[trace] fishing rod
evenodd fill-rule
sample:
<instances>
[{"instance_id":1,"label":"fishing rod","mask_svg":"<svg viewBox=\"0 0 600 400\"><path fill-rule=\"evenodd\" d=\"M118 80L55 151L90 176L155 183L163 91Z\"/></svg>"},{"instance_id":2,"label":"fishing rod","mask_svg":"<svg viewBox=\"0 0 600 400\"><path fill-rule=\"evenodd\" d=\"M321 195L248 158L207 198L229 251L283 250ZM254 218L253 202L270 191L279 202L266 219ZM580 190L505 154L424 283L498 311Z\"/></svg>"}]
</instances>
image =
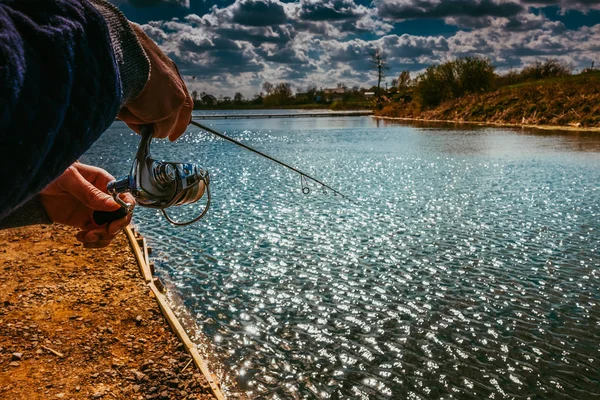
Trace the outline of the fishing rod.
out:
<instances>
[{"instance_id":1,"label":"fishing rod","mask_svg":"<svg viewBox=\"0 0 600 400\"><path fill-rule=\"evenodd\" d=\"M310 194L310 189L306 182L306 177L325 188L331 190L336 195L338 195L354 204L358 204L355 201L323 182L303 172L266 154L240 142L224 134L198 122L191 120L189 123L214 135L239 146L249 151L259 155L295 172L299 174L301 178L302 192L305 194Z\"/></svg>"},{"instance_id":2,"label":"fishing rod","mask_svg":"<svg viewBox=\"0 0 600 400\"><path fill-rule=\"evenodd\" d=\"M109 182L107 186L107 191L122 208L113 212L94 211L93 218L98 225L103 225L133 212L134 204L128 204L121 199L120 195L124 193L130 193L134 198L137 204L144 207L159 209L170 223L177 226L183 226L191 224L199 220L205 216L211 204L210 181L208 172L195 163L181 163L155 160L150 154L150 146L153 135L153 125L143 125L140 132L142 139L139 144L138 150L128 175L120 179ZM310 189L307 182L307 178L354 204L357 203L332 187L317 179L293 167L204 125L191 120L190 123L204 130L274 162L299 174L303 193L309 195ZM173 220L166 211L169 207L174 206L195 203L206 194L206 205L200 214L194 219L185 222Z\"/></svg>"}]
</instances>

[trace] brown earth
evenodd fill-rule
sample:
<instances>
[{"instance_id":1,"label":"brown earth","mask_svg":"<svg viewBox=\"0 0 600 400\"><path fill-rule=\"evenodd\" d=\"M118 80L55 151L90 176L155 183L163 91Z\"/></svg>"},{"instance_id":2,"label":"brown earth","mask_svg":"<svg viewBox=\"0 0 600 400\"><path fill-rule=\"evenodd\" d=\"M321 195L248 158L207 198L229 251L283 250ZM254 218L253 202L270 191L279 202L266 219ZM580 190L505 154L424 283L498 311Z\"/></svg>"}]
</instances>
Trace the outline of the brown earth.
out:
<instances>
[{"instance_id":1,"label":"brown earth","mask_svg":"<svg viewBox=\"0 0 600 400\"><path fill-rule=\"evenodd\" d=\"M433 108L423 109L416 100L408 102L391 102L380 111L376 111L376 115L382 117L436 121L487 123L502 125L532 126L574 129L600 131L600 70L588 73L526 83L504 87L488 92L468 95L446 101Z\"/></svg>"},{"instance_id":2,"label":"brown earth","mask_svg":"<svg viewBox=\"0 0 600 400\"><path fill-rule=\"evenodd\" d=\"M137 264L124 234L119 235L109 247L97 250L85 249L75 240L75 230L59 225L22 228L0 231L0 385L0 399L213 399L208 384L165 321L155 300L139 275Z\"/></svg>"}]
</instances>

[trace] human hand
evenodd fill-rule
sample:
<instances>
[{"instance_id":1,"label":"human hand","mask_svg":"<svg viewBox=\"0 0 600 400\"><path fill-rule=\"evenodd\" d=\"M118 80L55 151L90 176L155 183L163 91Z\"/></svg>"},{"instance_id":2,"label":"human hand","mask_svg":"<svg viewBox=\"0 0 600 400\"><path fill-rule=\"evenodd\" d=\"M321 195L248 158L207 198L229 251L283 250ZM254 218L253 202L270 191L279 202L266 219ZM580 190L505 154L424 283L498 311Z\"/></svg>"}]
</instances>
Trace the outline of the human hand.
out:
<instances>
[{"instance_id":1,"label":"human hand","mask_svg":"<svg viewBox=\"0 0 600 400\"><path fill-rule=\"evenodd\" d=\"M76 238L88 248L99 248L107 246L119 231L126 227L130 223L132 214L99 227L93 220L93 211L116 211L120 207L111 196L105 193L107 184L115 178L103 169L75 162L62 175L40 192L39 197L48 217L54 222L76 227L81 229ZM129 193L122 195L123 200L131 204L135 204L135 199Z\"/></svg>"},{"instance_id":2,"label":"human hand","mask_svg":"<svg viewBox=\"0 0 600 400\"><path fill-rule=\"evenodd\" d=\"M142 30L138 25L132 23L132 28L136 34L150 61L151 66L149 79L139 96L121 108L118 114L118 118L125 122L131 129L139 134L141 125L154 123L154 138L164 138L168 137L170 141L174 141L184 133L190 121L193 108L193 102L174 62L167 57L158 47Z\"/></svg>"}]
</instances>

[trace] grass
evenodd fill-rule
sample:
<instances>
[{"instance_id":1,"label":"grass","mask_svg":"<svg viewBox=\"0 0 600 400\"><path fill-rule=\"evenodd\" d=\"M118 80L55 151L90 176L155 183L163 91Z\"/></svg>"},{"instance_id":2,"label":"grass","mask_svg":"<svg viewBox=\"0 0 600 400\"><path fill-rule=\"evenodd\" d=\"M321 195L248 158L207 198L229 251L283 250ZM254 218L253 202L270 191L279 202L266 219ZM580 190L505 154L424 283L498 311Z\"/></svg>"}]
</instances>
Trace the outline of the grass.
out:
<instances>
[{"instance_id":1,"label":"grass","mask_svg":"<svg viewBox=\"0 0 600 400\"><path fill-rule=\"evenodd\" d=\"M414 118L431 120L468 121L533 125L548 125L582 127L600 127L600 70L587 73L522 83L504 87L480 94L472 94L447 101L432 109L423 109L416 101L391 103L378 112L379 116Z\"/></svg>"}]
</instances>

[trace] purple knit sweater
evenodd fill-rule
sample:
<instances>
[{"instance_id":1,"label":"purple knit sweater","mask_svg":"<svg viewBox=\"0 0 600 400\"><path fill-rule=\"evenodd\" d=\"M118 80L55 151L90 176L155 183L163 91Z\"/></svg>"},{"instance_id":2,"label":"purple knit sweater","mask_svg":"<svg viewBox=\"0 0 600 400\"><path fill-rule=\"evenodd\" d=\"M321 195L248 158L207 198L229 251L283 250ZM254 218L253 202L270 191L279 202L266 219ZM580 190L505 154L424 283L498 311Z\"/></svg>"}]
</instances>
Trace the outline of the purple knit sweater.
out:
<instances>
[{"instance_id":1,"label":"purple knit sweater","mask_svg":"<svg viewBox=\"0 0 600 400\"><path fill-rule=\"evenodd\" d=\"M14 213L61 173L92 145L114 120L120 107L141 92L149 76L149 62L131 27L117 8L102 0L0 0L0 185L0 220Z\"/></svg>"}]
</instances>

